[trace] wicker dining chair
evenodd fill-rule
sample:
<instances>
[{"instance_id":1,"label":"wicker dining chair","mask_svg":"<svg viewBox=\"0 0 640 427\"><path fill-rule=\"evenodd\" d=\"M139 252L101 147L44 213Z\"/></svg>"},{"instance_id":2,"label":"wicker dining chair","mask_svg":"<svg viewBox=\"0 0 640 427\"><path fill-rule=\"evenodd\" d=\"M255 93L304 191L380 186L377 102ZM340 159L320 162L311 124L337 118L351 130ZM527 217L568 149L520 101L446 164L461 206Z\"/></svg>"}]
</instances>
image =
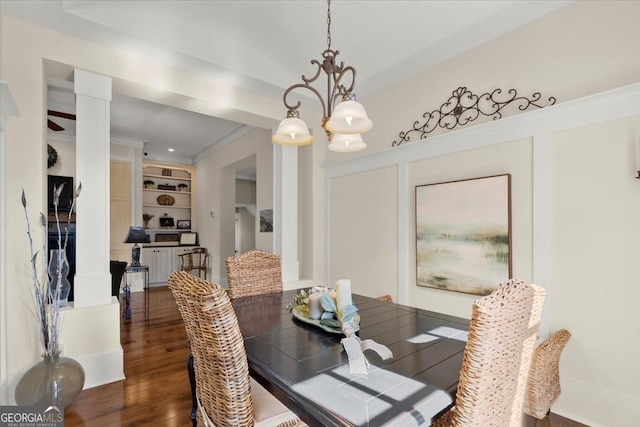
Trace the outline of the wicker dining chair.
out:
<instances>
[{"instance_id":1,"label":"wicker dining chair","mask_svg":"<svg viewBox=\"0 0 640 427\"><path fill-rule=\"evenodd\" d=\"M197 422L198 426L213 427L239 427L248 426L271 427L281 427L306 426L294 414L258 383L250 378L243 338L229 298L225 290L218 285L181 271L170 274L168 285L175 298L184 322L193 355L196 381L196 393L198 401Z\"/></svg>"},{"instance_id":2,"label":"wicker dining chair","mask_svg":"<svg viewBox=\"0 0 640 427\"><path fill-rule=\"evenodd\" d=\"M524 411L525 413L538 419L543 419L549 412L551 407L561 393L559 377L559 360L563 349L571 337L571 333L565 329L560 329L544 341L536 348L529 373L525 403Z\"/></svg>"},{"instance_id":3,"label":"wicker dining chair","mask_svg":"<svg viewBox=\"0 0 640 427\"><path fill-rule=\"evenodd\" d=\"M499 285L491 294L481 298L473 304L471 321L461 369L454 408L435 420L432 425L438 427L486 427L490 426L521 427L526 385L545 297L545 290L537 285L527 283L518 279L513 279Z\"/></svg>"},{"instance_id":4,"label":"wicker dining chair","mask_svg":"<svg viewBox=\"0 0 640 427\"><path fill-rule=\"evenodd\" d=\"M258 250L251 250L243 254L226 258L226 264L229 296L233 299L249 296L271 293L281 292L283 288L280 257L278 255L265 252Z\"/></svg>"}]
</instances>

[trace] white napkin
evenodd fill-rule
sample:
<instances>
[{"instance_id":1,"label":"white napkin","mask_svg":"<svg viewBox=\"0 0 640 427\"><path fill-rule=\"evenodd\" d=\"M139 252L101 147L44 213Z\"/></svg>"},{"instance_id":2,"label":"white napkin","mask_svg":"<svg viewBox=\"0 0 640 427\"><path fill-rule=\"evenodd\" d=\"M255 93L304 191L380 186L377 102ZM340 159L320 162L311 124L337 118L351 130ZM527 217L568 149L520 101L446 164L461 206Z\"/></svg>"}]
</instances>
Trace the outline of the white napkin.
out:
<instances>
[{"instance_id":1,"label":"white napkin","mask_svg":"<svg viewBox=\"0 0 640 427\"><path fill-rule=\"evenodd\" d=\"M363 351L369 349L377 353L383 360L387 360L393 357L392 352L385 346L378 343L373 340L369 339L362 341L355 333L353 326L349 322L342 323L342 330L346 337L340 340L347 354L349 362L350 373L356 375L360 374L367 375L367 370L368 362L365 357Z\"/></svg>"}]
</instances>

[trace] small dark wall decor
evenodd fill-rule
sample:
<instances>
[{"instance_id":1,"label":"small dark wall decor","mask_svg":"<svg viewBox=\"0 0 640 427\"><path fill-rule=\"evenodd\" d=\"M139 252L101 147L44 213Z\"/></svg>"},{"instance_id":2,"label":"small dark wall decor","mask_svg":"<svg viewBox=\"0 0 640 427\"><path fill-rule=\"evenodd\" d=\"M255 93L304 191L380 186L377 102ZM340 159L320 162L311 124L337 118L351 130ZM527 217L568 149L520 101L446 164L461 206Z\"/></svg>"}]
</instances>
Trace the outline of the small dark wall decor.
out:
<instances>
[{"instance_id":1,"label":"small dark wall decor","mask_svg":"<svg viewBox=\"0 0 640 427\"><path fill-rule=\"evenodd\" d=\"M260 232L273 232L273 209L268 209L266 210L260 210Z\"/></svg>"},{"instance_id":2,"label":"small dark wall decor","mask_svg":"<svg viewBox=\"0 0 640 427\"><path fill-rule=\"evenodd\" d=\"M48 166L46 167L50 168L54 166L57 162L58 158L58 154L56 150L49 144L47 144L48 158Z\"/></svg>"},{"instance_id":3,"label":"small dark wall decor","mask_svg":"<svg viewBox=\"0 0 640 427\"><path fill-rule=\"evenodd\" d=\"M510 182L510 174L416 186L416 277L417 285L426 287L478 295L487 295L493 291L498 284L512 277L511 257Z\"/></svg>"},{"instance_id":4,"label":"small dark wall decor","mask_svg":"<svg viewBox=\"0 0 640 427\"><path fill-rule=\"evenodd\" d=\"M177 223L177 228L180 229L190 229L191 227L191 221L189 220L178 220Z\"/></svg>"},{"instance_id":5,"label":"small dark wall decor","mask_svg":"<svg viewBox=\"0 0 640 427\"><path fill-rule=\"evenodd\" d=\"M465 87L460 87L453 91L451 97L437 109L423 114L424 124L419 120L415 121L410 129L399 133L399 138L391 143L395 147L413 139L426 139L428 134L440 128L451 130L458 126L463 126L477 119L481 116L490 116L495 120L502 118L502 110L509 105L517 106L518 110L523 111L532 106L539 108L546 107L538 102L542 97L540 93L536 92L529 98L517 95L516 89L510 89L504 96L501 88L479 95L475 95ZM549 97L546 106L555 105L556 97Z\"/></svg>"},{"instance_id":6,"label":"small dark wall decor","mask_svg":"<svg viewBox=\"0 0 640 427\"><path fill-rule=\"evenodd\" d=\"M164 228L171 228L175 226L174 218L167 215L169 214L165 213L162 217L159 218L159 222L161 227Z\"/></svg>"}]
</instances>

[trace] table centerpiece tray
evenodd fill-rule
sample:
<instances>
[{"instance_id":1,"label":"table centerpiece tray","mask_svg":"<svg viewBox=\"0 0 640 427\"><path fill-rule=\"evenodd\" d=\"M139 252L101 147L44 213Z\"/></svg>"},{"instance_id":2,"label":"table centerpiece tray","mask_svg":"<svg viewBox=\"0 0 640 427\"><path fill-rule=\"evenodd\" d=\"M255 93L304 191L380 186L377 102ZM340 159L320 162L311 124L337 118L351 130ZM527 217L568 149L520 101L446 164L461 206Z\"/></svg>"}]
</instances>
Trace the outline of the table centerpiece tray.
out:
<instances>
[{"instance_id":1,"label":"table centerpiece tray","mask_svg":"<svg viewBox=\"0 0 640 427\"><path fill-rule=\"evenodd\" d=\"M296 305L291 311L293 317L303 322L320 328L328 332L336 334L343 334L342 329L337 327L334 327L327 325L321 323L320 320L311 319L309 316L309 310L307 305ZM356 333L360 328L359 324L360 320L359 314L356 314L353 320L352 325Z\"/></svg>"}]
</instances>

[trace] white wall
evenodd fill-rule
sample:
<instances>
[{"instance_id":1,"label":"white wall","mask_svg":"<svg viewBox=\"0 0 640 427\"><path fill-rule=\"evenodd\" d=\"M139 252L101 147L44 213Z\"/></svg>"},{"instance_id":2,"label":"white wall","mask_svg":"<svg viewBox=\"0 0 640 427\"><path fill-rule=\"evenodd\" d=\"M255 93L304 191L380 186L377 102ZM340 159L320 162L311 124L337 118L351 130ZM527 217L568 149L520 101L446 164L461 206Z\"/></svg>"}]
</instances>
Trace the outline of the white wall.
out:
<instances>
[{"instance_id":1,"label":"white wall","mask_svg":"<svg viewBox=\"0 0 640 427\"><path fill-rule=\"evenodd\" d=\"M472 124L454 133L439 131L406 147L391 148L391 143L426 112L438 109L459 86L466 86L478 95L501 87L504 91L513 88L526 97L539 90L544 98L554 95L560 103L621 87L640 81L640 57L638 53L640 2L576 2L544 18L443 63L397 85L361 100L375 126L364 137L369 147L364 152L342 155L327 152L326 176L314 176L318 189L326 181L327 227L347 225L353 212L335 210L334 203L345 195L334 191L336 182L351 184L367 180L352 175L397 165L398 191L393 195L383 191L379 204L394 204L398 212L397 255L392 252L393 245L382 233L379 245L384 254L384 270L398 270L396 282L389 280L387 293L397 293L400 301L468 317L473 296L416 288L412 188L418 184L487 175L487 171L513 174L514 273L537 282L549 290L541 333L567 327L574 335L563 353L561 365L562 394L552 411L594 427L634 426L640 418L640 395L634 385L639 380L634 365L640 352L639 311L630 307L638 298L639 225L640 180L634 179L633 144L640 137L637 112L629 121L611 113L617 104L615 100L596 111L583 111L580 117L544 127L532 124L529 114L523 116L519 132L499 133L510 122L506 119L485 125ZM368 290L372 280L360 283L360 278L369 278L372 262L359 254L370 254L370 237L349 244L349 253L333 244L332 230L324 234L328 254L325 275L333 280L336 275L358 278L357 291L381 293L378 287ZM375 201L374 188L388 185L377 178L355 196L367 207ZM360 228L376 229L380 225L362 214ZM350 255L350 274L334 260ZM586 124L617 121L591 127ZM504 116L518 115L517 109Z\"/></svg>"},{"instance_id":2,"label":"white wall","mask_svg":"<svg viewBox=\"0 0 640 427\"><path fill-rule=\"evenodd\" d=\"M57 163L47 170L47 174L51 175L70 176L75 178L76 170L76 155L75 142L62 141L54 139L52 139L49 135L47 143L51 145L56 150L58 157Z\"/></svg>"},{"instance_id":3,"label":"white wall","mask_svg":"<svg viewBox=\"0 0 640 427\"><path fill-rule=\"evenodd\" d=\"M256 183L254 180L240 179L236 179L236 198L237 220L239 224L238 230L240 235L240 250L239 254L255 248L256 235L259 231L256 230L256 223L259 213L255 211L256 201Z\"/></svg>"},{"instance_id":4,"label":"white wall","mask_svg":"<svg viewBox=\"0 0 640 427\"><path fill-rule=\"evenodd\" d=\"M234 232L236 193L236 169L245 160L255 155L256 173L256 211L273 208L273 145L271 141L271 132L263 129L256 129L237 140L209 154L196 163L197 201L198 199L197 213L199 228L200 245L208 248L211 262L211 280L226 287L226 269L224 261L227 257L234 255ZM271 252L273 247L273 233L258 233L255 225L255 248Z\"/></svg>"},{"instance_id":5,"label":"white wall","mask_svg":"<svg viewBox=\"0 0 640 427\"><path fill-rule=\"evenodd\" d=\"M240 223L241 245L240 249L240 253L243 253L247 251L255 248L256 224L256 217L251 214L245 207L240 207L238 214Z\"/></svg>"},{"instance_id":6,"label":"white wall","mask_svg":"<svg viewBox=\"0 0 640 427\"><path fill-rule=\"evenodd\" d=\"M254 125L265 124L265 117L254 110L273 106L274 119L266 118L268 128L281 113L279 100L270 100L210 81L203 75L186 75L183 71L164 68L140 58L123 55L102 47L43 29L2 14L0 24L2 61L0 61L0 80L7 81L21 115L11 120L6 130L6 176L11 177L0 197L6 205L6 222L17 226L8 228L2 236L3 241L11 243L12 250L6 254L6 270L2 273L8 284L2 310L11 326L3 336L9 344L1 358L9 380L1 385L9 388L26 369L40 358L35 319L28 307L32 300L29 275L29 247L24 235L24 217L20 202L20 194L23 187L28 197L32 221L37 221L37 213L46 210L46 76L64 78L66 73L76 68L112 77L114 90L126 88L129 94L153 101L163 98L167 104L180 107L187 106L206 115L214 110L216 115ZM103 344L87 340L83 346L65 346L65 351L79 351L83 355L64 353L81 361L92 372L108 374L109 378L89 378L86 383L91 386L122 378L122 354L116 355L117 349L105 350ZM99 325L101 309L95 308L95 336L101 336L97 331L114 325ZM135 149L135 178L141 174L139 149ZM142 185L134 180L133 187L137 200L141 200ZM141 219L141 206L135 206L132 221ZM271 151L270 132L262 140L267 149ZM111 362L119 357L120 376ZM234 103L238 98L247 104L246 110ZM44 236L35 235L35 245L39 247ZM105 340L113 341L112 334L104 334ZM207 210L206 216L200 215L199 220L211 218ZM117 313L108 312L108 316L117 317ZM63 326L62 337L67 332ZM206 188L207 180L201 183ZM101 372L95 372L101 366Z\"/></svg>"},{"instance_id":7,"label":"white wall","mask_svg":"<svg viewBox=\"0 0 640 427\"><path fill-rule=\"evenodd\" d=\"M553 291L551 327L555 330L564 327L573 333L562 360L562 393L557 406L568 413L583 417L597 425L622 426L636 425L640 419L640 393L635 385L640 382L640 371L636 368L640 349L640 312L636 303L640 300L640 250L640 180L632 178L633 171L639 168L635 161L634 145L640 138L640 114L633 117L569 129L555 135L553 147L552 244L551 248Z\"/></svg>"},{"instance_id":8,"label":"white wall","mask_svg":"<svg viewBox=\"0 0 640 427\"><path fill-rule=\"evenodd\" d=\"M251 180L241 179L236 179L236 203L243 204L250 204L255 205L256 201L256 182Z\"/></svg>"},{"instance_id":9,"label":"white wall","mask_svg":"<svg viewBox=\"0 0 640 427\"><path fill-rule=\"evenodd\" d=\"M5 81L0 80L0 236L6 235L7 226L6 215L6 208L7 200L5 196L6 192L7 174L6 175L7 166L5 130L11 117L19 115L13 96L8 86ZM0 402L8 402L8 392L6 385L8 378L8 350L9 346L8 335L8 330L9 326L7 312L4 308L8 303L7 297L8 291L7 292L8 284L6 278L6 274L7 268L6 263L8 242L4 239L0 239L0 307L3 307L0 314Z\"/></svg>"},{"instance_id":10,"label":"white wall","mask_svg":"<svg viewBox=\"0 0 640 427\"><path fill-rule=\"evenodd\" d=\"M333 162L389 148L400 132L410 129L415 120L423 123L422 114L439 108L459 86L463 86L478 94L499 88L505 91L514 88L521 95L529 96L535 92L540 92L543 100L552 95L562 102L637 82L640 75L640 58L636 41L640 35L640 27L635 19L640 13L640 1L577 1L549 15L427 70L390 88L360 100L365 106L374 125L372 130L363 135L368 145L366 151L349 154L328 152L328 161ZM518 114L517 110L506 111L506 115ZM447 132L440 130L430 135Z\"/></svg>"},{"instance_id":11,"label":"white wall","mask_svg":"<svg viewBox=\"0 0 640 427\"><path fill-rule=\"evenodd\" d=\"M640 83L595 96L434 137L424 143L418 142L328 167L331 239L331 273L351 278L354 291L372 296L397 291L401 303L468 318L477 296L415 286L415 189L418 185L506 173L511 175L513 276L541 285L548 291L540 334L543 338L562 327L574 334L562 355L561 372L562 394L552 411L591 426L633 426L640 417L640 394L634 385L640 378L635 366L640 346L640 313L635 304L640 294L637 284L640 273L640 247L636 244L640 238L640 182L634 177L638 167L634 160L636 145L640 139ZM382 219L394 219L393 213L381 217L370 211L374 208L397 211L398 224L395 239L386 232L375 232L375 238L363 231L380 229ZM336 230L347 230L354 239L343 238L336 245ZM551 148L542 156L538 152L549 139ZM353 220L358 204L366 213ZM544 188L550 170L552 187ZM354 203L345 197L350 190ZM387 273L397 271L395 279ZM393 229L393 220L385 225ZM538 238L548 233L549 239Z\"/></svg>"},{"instance_id":12,"label":"white wall","mask_svg":"<svg viewBox=\"0 0 640 427\"><path fill-rule=\"evenodd\" d=\"M398 226L397 193L397 167L385 167L370 171L338 177L330 181L329 232L330 274L328 283L333 284L340 279L347 278L351 280L352 288L354 292L374 297L389 293L397 302L397 290Z\"/></svg>"}]
</instances>

